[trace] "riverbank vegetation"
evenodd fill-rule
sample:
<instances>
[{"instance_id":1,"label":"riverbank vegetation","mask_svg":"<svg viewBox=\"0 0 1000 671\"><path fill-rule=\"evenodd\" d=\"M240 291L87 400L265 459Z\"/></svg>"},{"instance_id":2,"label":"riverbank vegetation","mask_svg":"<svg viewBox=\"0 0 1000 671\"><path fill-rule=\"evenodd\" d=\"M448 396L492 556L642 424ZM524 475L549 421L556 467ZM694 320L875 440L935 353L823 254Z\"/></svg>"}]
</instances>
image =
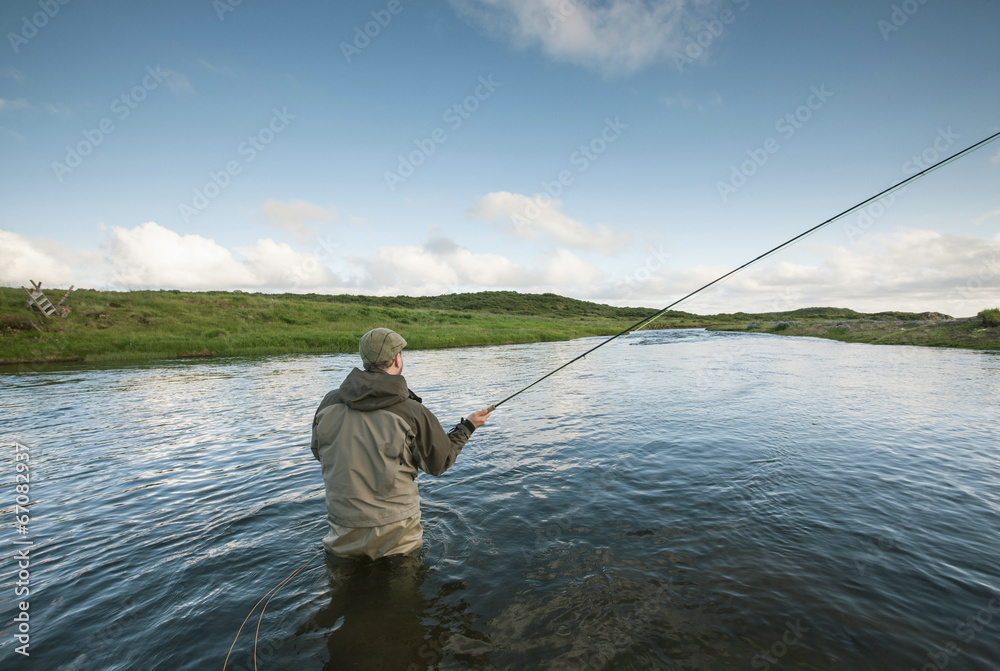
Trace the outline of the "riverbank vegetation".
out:
<instances>
[{"instance_id":1,"label":"riverbank vegetation","mask_svg":"<svg viewBox=\"0 0 1000 671\"><path fill-rule=\"evenodd\" d=\"M75 290L68 299L69 315L49 318L25 309L26 294L19 288L1 288L0 293L0 364L52 361L121 361L168 358L250 355L302 352L356 352L359 337L370 328L383 325L402 333L412 349L562 340L586 336L612 334L656 311L644 308L619 308L556 296L495 292L424 297L342 296L229 292L134 291L126 292ZM672 316L679 324L697 325L697 316L679 312ZM47 295L60 297L64 290L50 289Z\"/></svg>"},{"instance_id":2,"label":"riverbank vegetation","mask_svg":"<svg viewBox=\"0 0 1000 671\"><path fill-rule=\"evenodd\" d=\"M892 318L872 318L873 316L857 315L853 318L841 319L817 319L761 320L751 321L741 328L730 326L711 326L710 330L746 331L794 336L818 337L856 343L950 347L989 350L1000 350L1000 313L994 318L991 310L985 310L975 318L955 319L935 313L925 313L914 319Z\"/></svg>"},{"instance_id":3,"label":"riverbank vegetation","mask_svg":"<svg viewBox=\"0 0 1000 671\"><path fill-rule=\"evenodd\" d=\"M613 334L657 312L649 308L616 307L548 294L524 294L508 291L453 294L432 297L275 294L232 292L126 291L75 290L68 299L69 314L47 318L25 308L25 293L19 288L0 288L0 364L70 361L95 362L307 352L354 352L361 335L372 327L385 326L402 333L412 349L551 341ZM841 308L809 308L787 312L760 314L737 313L705 316L681 311L669 311L652 324L653 329L705 327L726 330L755 330L796 335L813 335L862 342L875 333L877 323L898 331L902 323L920 329L924 321L940 321L939 316L896 312L864 314ZM985 339L962 323L906 343L979 347ZM60 297L64 290L50 289L47 295ZM992 347L1000 349L995 332ZM981 330L984 319L975 321Z\"/></svg>"}]
</instances>

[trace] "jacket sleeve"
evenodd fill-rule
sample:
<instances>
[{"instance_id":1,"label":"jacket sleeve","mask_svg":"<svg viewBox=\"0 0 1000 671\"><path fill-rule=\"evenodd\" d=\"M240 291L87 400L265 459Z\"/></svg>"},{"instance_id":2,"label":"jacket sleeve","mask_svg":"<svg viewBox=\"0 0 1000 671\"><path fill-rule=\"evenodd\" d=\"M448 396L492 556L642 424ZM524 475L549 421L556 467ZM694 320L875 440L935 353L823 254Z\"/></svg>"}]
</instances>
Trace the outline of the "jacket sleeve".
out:
<instances>
[{"instance_id":1,"label":"jacket sleeve","mask_svg":"<svg viewBox=\"0 0 1000 671\"><path fill-rule=\"evenodd\" d=\"M318 448L319 447L318 442L317 432L316 419L314 418L312 429L311 443L310 445L311 451L315 459L319 462L320 458Z\"/></svg>"},{"instance_id":2,"label":"jacket sleeve","mask_svg":"<svg viewBox=\"0 0 1000 671\"><path fill-rule=\"evenodd\" d=\"M458 455L471 436L474 427L464 419L447 433L435 416L420 403L413 417L416 421L416 436L411 448L416 464L423 471L434 476L439 476L454 464Z\"/></svg>"}]
</instances>

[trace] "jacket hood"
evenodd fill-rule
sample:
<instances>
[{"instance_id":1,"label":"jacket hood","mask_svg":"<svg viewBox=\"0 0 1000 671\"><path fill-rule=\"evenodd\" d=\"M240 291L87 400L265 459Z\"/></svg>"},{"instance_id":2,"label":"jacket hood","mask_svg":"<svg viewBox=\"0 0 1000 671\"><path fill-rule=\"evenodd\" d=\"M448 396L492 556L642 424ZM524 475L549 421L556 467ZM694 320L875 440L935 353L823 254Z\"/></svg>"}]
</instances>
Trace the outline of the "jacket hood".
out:
<instances>
[{"instance_id":1,"label":"jacket hood","mask_svg":"<svg viewBox=\"0 0 1000 671\"><path fill-rule=\"evenodd\" d=\"M341 400L347 404L350 408L361 411L369 411L391 407L409 398L409 392L405 379L400 375L390 375L381 370L363 371L355 367L340 386L339 393Z\"/></svg>"}]
</instances>

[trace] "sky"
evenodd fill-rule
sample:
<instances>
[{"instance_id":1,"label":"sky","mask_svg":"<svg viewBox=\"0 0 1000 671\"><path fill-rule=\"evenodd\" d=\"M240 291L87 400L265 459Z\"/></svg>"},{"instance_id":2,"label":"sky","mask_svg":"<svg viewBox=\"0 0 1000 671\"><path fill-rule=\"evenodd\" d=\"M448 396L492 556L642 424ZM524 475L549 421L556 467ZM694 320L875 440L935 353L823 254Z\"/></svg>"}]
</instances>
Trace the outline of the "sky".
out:
<instances>
[{"instance_id":1,"label":"sky","mask_svg":"<svg viewBox=\"0 0 1000 671\"><path fill-rule=\"evenodd\" d=\"M926 167L1000 131L1000 2L993 0L788 0L405 0L347 1L183 0L167 3L78 0L4 0L0 19L0 286L68 287L426 295L491 290L557 294L610 304L659 307ZM964 317L1000 303L1000 144L998 140L849 215L678 307L697 313L786 310L814 306L942 312Z\"/></svg>"}]
</instances>

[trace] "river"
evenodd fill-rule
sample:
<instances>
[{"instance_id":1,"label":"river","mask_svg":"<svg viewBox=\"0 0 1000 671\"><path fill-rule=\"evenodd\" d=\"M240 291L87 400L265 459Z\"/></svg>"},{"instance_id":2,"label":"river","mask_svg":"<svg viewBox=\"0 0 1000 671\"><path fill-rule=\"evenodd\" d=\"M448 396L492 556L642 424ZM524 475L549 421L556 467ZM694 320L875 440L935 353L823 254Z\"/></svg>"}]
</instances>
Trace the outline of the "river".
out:
<instances>
[{"instance_id":1,"label":"river","mask_svg":"<svg viewBox=\"0 0 1000 671\"><path fill-rule=\"evenodd\" d=\"M1000 354L986 352L866 345L768 335L679 330L641 332L610 344L507 403L471 439L454 467L441 477L419 476L425 536L420 558L374 562L327 562L320 553L325 514L321 474L308 449L310 422L317 403L358 363L354 355L298 355L104 367L66 365L1 371L0 544L0 668L37 670L252 669L255 636L259 669L891 669L998 669L1000 661ZM405 352L404 377L444 425L507 395L599 341L583 341ZM30 658L17 653L19 557L29 555ZM31 454L27 533L15 531L15 453ZM232 644L251 608L289 575L258 622L259 605Z\"/></svg>"}]
</instances>

